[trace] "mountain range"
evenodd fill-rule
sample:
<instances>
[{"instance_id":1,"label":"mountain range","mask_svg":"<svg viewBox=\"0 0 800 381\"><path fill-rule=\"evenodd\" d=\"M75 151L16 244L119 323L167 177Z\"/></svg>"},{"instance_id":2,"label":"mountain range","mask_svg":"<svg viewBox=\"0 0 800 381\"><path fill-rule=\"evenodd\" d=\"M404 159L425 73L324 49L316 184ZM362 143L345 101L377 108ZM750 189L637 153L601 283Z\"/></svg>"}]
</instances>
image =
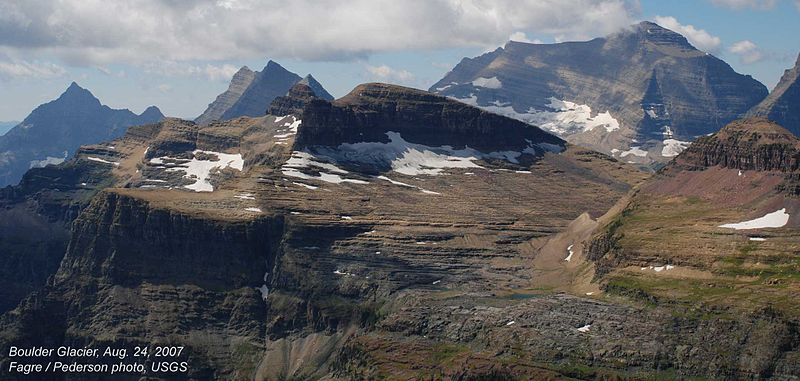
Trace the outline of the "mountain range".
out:
<instances>
[{"instance_id":1,"label":"mountain range","mask_svg":"<svg viewBox=\"0 0 800 381\"><path fill-rule=\"evenodd\" d=\"M17 184L0 189L0 354L12 347L124 348L179 345L186 350L169 359L189 364L185 371L126 374L132 379L231 380L380 379L419 380L650 379L794 380L800 372L800 260L800 139L790 131L796 118L797 67L787 71L773 92L712 56L693 48L684 37L649 22L616 34L587 42L544 45L512 42L494 52L462 62L430 91L382 83L363 83L336 100L312 77L301 78L272 61L259 73L243 67L201 117L192 122L145 112L158 121L95 130L61 162L28 169ZM110 110L74 83L59 99L37 109L22 124L70 132L63 115L95 116L83 110ZM10 361L65 361L55 356L0 359L0 369L10 369ZM82 378L73 374L52 374L54 380ZM0 380L25 378L3 370Z\"/></svg>"},{"instance_id":2,"label":"mountain range","mask_svg":"<svg viewBox=\"0 0 800 381\"><path fill-rule=\"evenodd\" d=\"M116 110L104 105L87 90L73 82L57 99L37 107L20 123L0 137L0 186L12 185L17 183L26 171L32 168L61 163L76 151L81 145L110 140L123 135L128 126L158 122L164 117L158 108L151 106L138 116L129 110Z\"/></svg>"},{"instance_id":3,"label":"mountain range","mask_svg":"<svg viewBox=\"0 0 800 381\"><path fill-rule=\"evenodd\" d=\"M590 41L541 44L510 42L504 47L475 58L465 58L443 78L431 87L430 91L543 127L576 144L580 144L634 164L648 166L669 161L697 137L716 131L729 122L742 116L767 96L767 88L751 77L737 73L725 62L694 47L681 35L650 22L643 22L630 29Z\"/></svg>"}]
</instances>

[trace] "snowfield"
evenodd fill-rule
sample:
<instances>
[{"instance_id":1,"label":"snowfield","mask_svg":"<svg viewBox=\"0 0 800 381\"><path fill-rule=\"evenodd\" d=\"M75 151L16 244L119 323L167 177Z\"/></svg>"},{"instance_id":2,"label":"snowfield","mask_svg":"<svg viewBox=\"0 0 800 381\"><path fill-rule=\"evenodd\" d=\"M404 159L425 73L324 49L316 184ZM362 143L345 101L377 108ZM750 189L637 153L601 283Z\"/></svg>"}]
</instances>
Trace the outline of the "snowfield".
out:
<instances>
[{"instance_id":1,"label":"snowfield","mask_svg":"<svg viewBox=\"0 0 800 381\"><path fill-rule=\"evenodd\" d=\"M608 111L592 116L592 110L590 106L562 100L551 97L547 106L549 110L538 110L531 107L525 112L518 112L509 104L505 104L495 101L488 105L478 105L478 98L474 93L466 98L450 98L470 105L475 106L487 111L516 119L542 128L562 136L594 130L596 128L601 127L610 132L620 128L620 123Z\"/></svg>"},{"instance_id":2,"label":"snowfield","mask_svg":"<svg viewBox=\"0 0 800 381\"><path fill-rule=\"evenodd\" d=\"M777 228L785 226L788 222L790 215L786 211L786 207L774 212L769 213L762 217L747 221L737 223L725 224L718 226L724 228L728 228L738 230L742 230L766 228Z\"/></svg>"},{"instance_id":3,"label":"snowfield","mask_svg":"<svg viewBox=\"0 0 800 381\"><path fill-rule=\"evenodd\" d=\"M184 186L184 188L192 190L196 192L213 192L213 186L208 180L211 174L220 172L226 168L230 168L242 171L244 166L244 162L241 154L228 154L212 151L194 150L192 159L187 161L183 159L168 157L159 157L150 159L150 163L159 165L168 164L164 161L175 161L179 163L166 169L169 172L184 172L184 178L191 179L195 179L194 183ZM199 159L196 157L201 154L211 156L216 156L217 160Z\"/></svg>"}]
</instances>

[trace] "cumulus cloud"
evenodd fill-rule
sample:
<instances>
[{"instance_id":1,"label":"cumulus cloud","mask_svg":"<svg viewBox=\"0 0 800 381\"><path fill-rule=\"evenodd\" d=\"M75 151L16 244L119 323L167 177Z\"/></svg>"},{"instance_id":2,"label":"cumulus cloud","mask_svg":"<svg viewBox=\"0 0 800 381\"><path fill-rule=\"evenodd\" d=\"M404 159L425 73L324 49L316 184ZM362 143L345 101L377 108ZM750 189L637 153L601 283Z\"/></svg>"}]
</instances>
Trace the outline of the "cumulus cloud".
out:
<instances>
[{"instance_id":1,"label":"cumulus cloud","mask_svg":"<svg viewBox=\"0 0 800 381\"><path fill-rule=\"evenodd\" d=\"M764 58L764 54L756 44L748 40L742 40L744 41L739 41L731 45L728 49L730 52L738 56L741 62L745 64L751 64L760 61Z\"/></svg>"},{"instance_id":2,"label":"cumulus cloud","mask_svg":"<svg viewBox=\"0 0 800 381\"><path fill-rule=\"evenodd\" d=\"M656 16L655 21L657 24L681 34L687 38L691 44L701 50L712 53L717 53L721 45L721 39L702 29L698 29L692 25L682 25L676 18L669 16Z\"/></svg>"},{"instance_id":3,"label":"cumulus cloud","mask_svg":"<svg viewBox=\"0 0 800 381\"><path fill-rule=\"evenodd\" d=\"M66 74L66 70L60 66L52 63L42 62L33 62L17 60L9 60L7 61L0 61L0 78L9 79L29 78L36 79L47 79L60 77Z\"/></svg>"},{"instance_id":4,"label":"cumulus cloud","mask_svg":"<svg viewBox=\"0 0 800 381\"><path fill-rule=\"evenodd\" d=\"M551 36L558 41L589 38L611 33L634 22L641 12L638 0L410 0L401 2L393 0L295 0L200 0L191 2L168 0L51 0L0 2L0 48L30 51L57 56L71 64L94 66L121 62L139 64L152 61L219 61L271 57L294 58L309 60L336 60L362 58L376 52L468 46L501 45L514 33L523 30Z\"/></svg>"},{"instance_id":5,"label":"cumulus cloud","mask_svg":"<svg viewBox=\"0 0 800 381\"><path fill-rule=\"evenodd\" d=\"M768 10L774 8L778 1L776 0L711 0L712 3L717 6L725 7L737 10L745 9L746 8L760 10Z\"/></svg>"},{"instance_id":6,"label":"cumulus cloud","mask_svg":"<svg viewBox=\"0 0 800 381\"><path fill-rule=\"evenodd\" d=\"M227 81L231 79L234 74L238 71L238 68L229 64L218 65L208 64L202 66L173 61L166 61L162 62L153 62L144 64L144 71L147 73L165 76L202 77L214 81Z\"/></svg>"},{"instance_id":7,"label":"cumulus cloud","mask_svg":"<svg viewBox=\"0 0 800 381\"><path fill-rule=\"evenodd\" d=\"M537 39L532 40L528 38L526 34L523 32L516 32L510 35L509 39L510 41L514 41L528 43L541 44L542 42L541 40Z\"/></svg>"},{"instance_id":8,"label":"cumulus cloud","mask_svg":"<svg viewBox=\"0 0 800 381\"><path fill-rule=\"evenodd\" d=\"M411 85L415 78L414 74L406 70L393 68L389 66L385 65L376 66L366 65L366 68L372 80L376 80L381 82L385 82L401 84Z\"/></svg>"}]
</instances>

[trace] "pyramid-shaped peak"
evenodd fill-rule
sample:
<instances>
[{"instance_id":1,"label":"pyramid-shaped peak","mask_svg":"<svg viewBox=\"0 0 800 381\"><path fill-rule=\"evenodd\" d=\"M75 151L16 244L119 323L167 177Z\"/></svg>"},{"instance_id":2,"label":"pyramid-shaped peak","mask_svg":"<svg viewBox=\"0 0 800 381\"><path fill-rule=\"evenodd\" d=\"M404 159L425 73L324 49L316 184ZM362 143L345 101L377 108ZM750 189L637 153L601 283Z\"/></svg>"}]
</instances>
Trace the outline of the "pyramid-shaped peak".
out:
<instances>
[{"instance_id":1,"label":"pyramid-shaped peak","mask_svg":"<svg viewBox=\"0 0 800 381\"><path fill-rule=\"evenodd\" d=\"M306 85L311 88L316 96L323 99L329 100L333 100L334 98L310 73L297 83L301 84Z\"/></svg>"}]
</instances>

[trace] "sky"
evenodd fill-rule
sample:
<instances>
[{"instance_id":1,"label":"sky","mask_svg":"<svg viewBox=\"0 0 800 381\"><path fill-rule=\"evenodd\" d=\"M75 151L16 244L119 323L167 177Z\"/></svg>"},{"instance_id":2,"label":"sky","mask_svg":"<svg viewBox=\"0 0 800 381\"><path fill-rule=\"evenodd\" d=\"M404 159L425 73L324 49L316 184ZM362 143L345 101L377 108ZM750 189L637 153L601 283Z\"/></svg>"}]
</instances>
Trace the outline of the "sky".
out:
<instances>
[{"instance_id":1,"label":"sky","mask_svg":"<svg viewBox=\"0 0 800 381\"><path fill-rule=\"evenodd\" d=\"M800 52L800 0L351 0L196 0L0 0L0 121L21 120L38 105L56 98L74 81L93 92L104 104L140 113L150 105L157 105L166 115L192 119L200 114L215 97L226 89L231 76L243 65L259 71L271 59L301 76L312 73L334 97L343 96L358 84L375 80L425 89L437 81L464 57L473 57L502 46L509 40L542 43L585 40L610 34L646 19L685 35L693 45L728 62L738 72L751 75L772 89L785 69L791 68Z\"/></svg>"}]
</instances>

